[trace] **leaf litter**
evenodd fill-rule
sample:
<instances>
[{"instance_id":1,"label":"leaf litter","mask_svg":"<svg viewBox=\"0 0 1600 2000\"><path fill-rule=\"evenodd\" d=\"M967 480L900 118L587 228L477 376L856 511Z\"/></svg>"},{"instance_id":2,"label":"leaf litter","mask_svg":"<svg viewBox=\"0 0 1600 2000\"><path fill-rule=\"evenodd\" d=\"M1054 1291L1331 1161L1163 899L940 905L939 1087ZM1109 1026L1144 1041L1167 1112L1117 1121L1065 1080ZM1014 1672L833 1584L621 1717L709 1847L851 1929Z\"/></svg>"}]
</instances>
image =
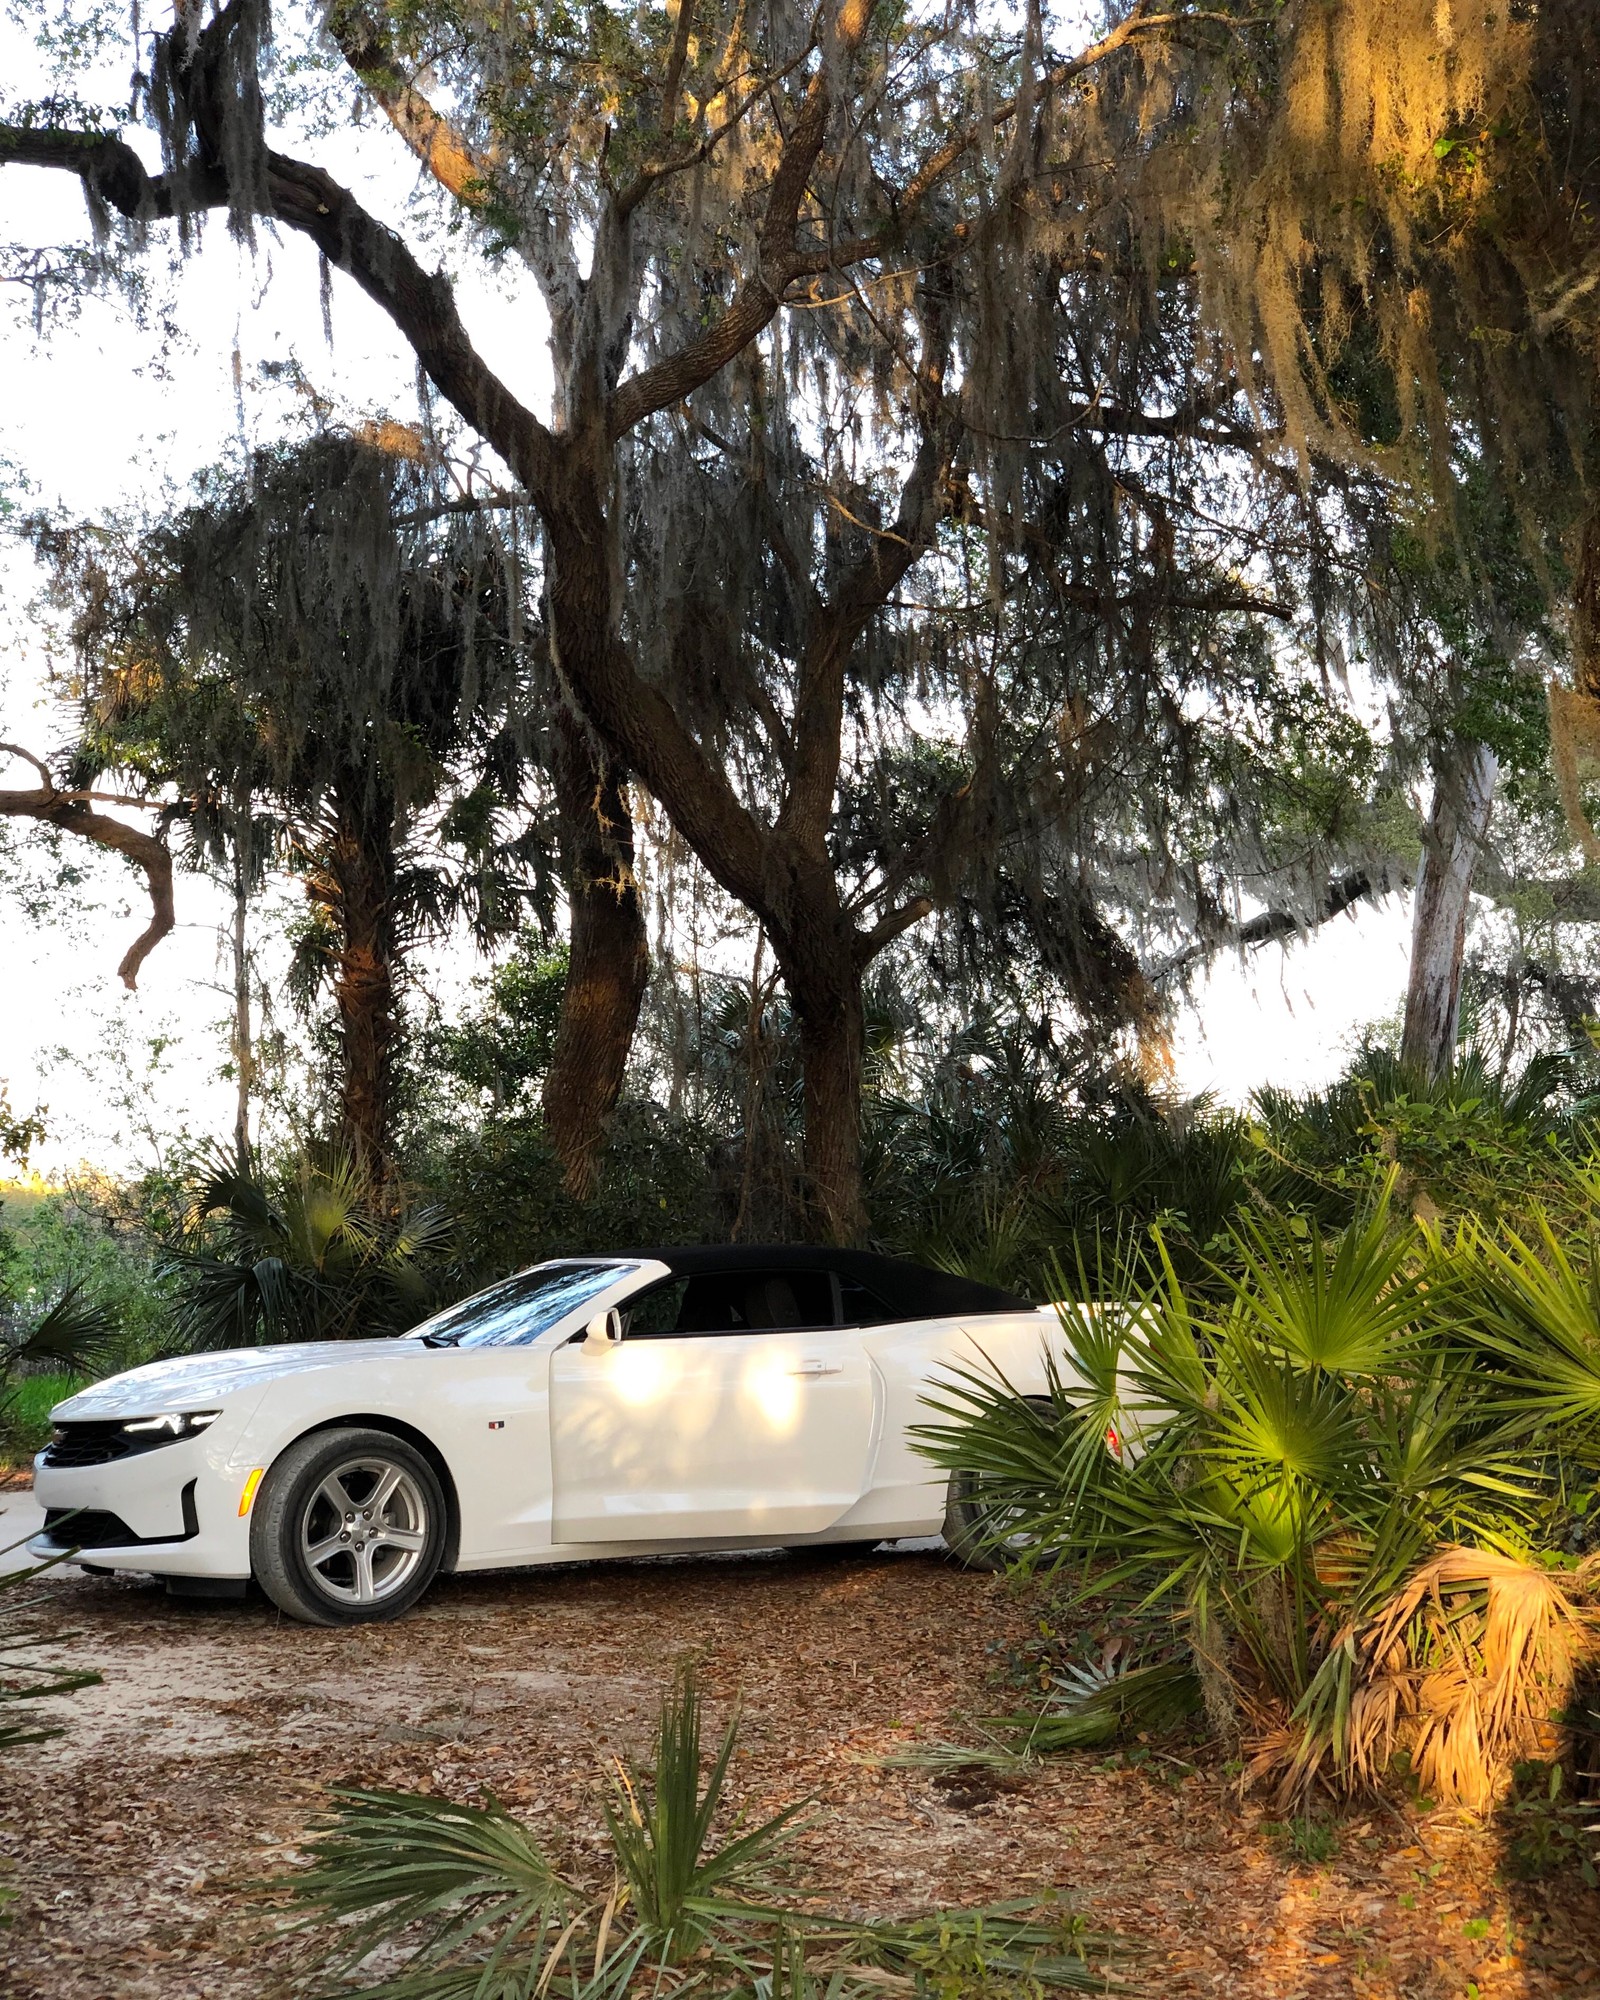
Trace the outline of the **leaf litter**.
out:
<instances>
[{"instance_id":1,"label":"leaf litter","mask_svg":"<svg viewBox=\"0 0 1600 2000\"><path fill-rule=\"evenodd\" d=\"M1123 1944L1114 1968L1136 1993L1266 2000L1339 1994L1382 2000L1600 2000L1600 1899L1577 1883L1504 1880L1500 1838L1477 1817L1389 1807L1341 1820L1332 1858L1308 1865L1214 1760L1084 1751L998 1772L895 1762L914 1746L969 1741L995 1705L994 1667L1037 1626L1038 1603L1003 1582L954 1569L935 1552L892 1551L848 1561L803 1554L659 1559L449 1579L406 1621L340 1633L298 1628L261 1604L208 1606L169 1599L148 1582L62 1577L49 1585L78 1633L72 1663L102 1671L105 1684L59 1704L67 1733L0 1765L0 1879L17 1892L12 1925L0 1935L0 1990L19 2000L267 2000L317 1989L307 1937L260 1885L297 1865L305 1831L339 1785L499 1799L574 1869L599 1866L607 1760L643 1753L676 1668L692 1661L713 1721L743 1706L733 1794L752 1819L805 1803L796 1870L815 1903L865 1919L1061 1895Z\"/></svg>"}]
</instances>

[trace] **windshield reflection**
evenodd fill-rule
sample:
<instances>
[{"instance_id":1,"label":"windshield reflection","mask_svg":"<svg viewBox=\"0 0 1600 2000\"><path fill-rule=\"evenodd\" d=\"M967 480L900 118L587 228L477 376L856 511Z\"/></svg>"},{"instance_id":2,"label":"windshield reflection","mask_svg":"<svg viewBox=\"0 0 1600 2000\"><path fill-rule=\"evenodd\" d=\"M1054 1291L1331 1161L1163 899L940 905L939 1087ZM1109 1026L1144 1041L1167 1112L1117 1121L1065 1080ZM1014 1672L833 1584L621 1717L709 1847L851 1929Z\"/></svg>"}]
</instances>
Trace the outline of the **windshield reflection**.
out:
<instances>
[{"instance_id":1,"label":"windshield reflection","mask_svg":"<svg viewBox=\"0 0 1600 2000\"><path fill-rule=\"evenodd\" d=\"M517 1274L445 1310L410 1330L403 1338L420 1340L429 1345L469 1347L527 1344L602 1291L641 1269L636 1263L550 1263Z\"/></svg>"}]
</instances>

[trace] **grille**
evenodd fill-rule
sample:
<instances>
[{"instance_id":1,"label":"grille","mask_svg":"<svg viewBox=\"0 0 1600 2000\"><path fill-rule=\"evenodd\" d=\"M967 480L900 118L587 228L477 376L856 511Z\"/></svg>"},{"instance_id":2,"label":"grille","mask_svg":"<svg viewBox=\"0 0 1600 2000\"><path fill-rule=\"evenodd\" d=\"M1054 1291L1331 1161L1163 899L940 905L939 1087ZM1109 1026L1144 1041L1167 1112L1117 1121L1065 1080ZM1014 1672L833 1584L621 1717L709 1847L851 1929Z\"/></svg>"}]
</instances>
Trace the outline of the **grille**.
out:
<instances>
[{"instance_id":1,"label":"grille","mask_svg":"<svg viewBox=\"0 0 1600 2000\"><path fill-rule=\"evenodd\" d=\"M68 1422L56 1426L57 1434L44 1450L43 1461L46 1466L61 1468L82 1468L102 1465L183 1441L168 1430L128 1434L124 1428L124 1419Z\"/></svg>"},{"instance_id":2,"label":"grille","mask_svg":"<svg viewBox=\"0 0 1600 2000\"><path fill-rule=\"evenodd\" d=\"M133 1454L144 1443L141 1435L130 1436L124 1432L119 1421L86 1421L60 1425L56 1436L43 1452L43 1464L58 1468L80 1468L104 1465Z\"/></svg>"},{"instance_id":3,"label":"grille","mask_svg":"<svg viewBox=\"0 0 1600 2000\"><path fill-rule=\"evenodd\" d=\"M96 1548L130 1546L141 1540L122 1519L110 1511L55 1509L46 1509L44 1532L60 1546Z\"/></svg>"},{"instance_id":4,"label":"grille","mask_svg":"<svg viewBox=\"0 0 1600 2000\"><path fill-rule=\"evenodd\" d=\"M107 1510L52 1508L46 1509L43 1533L57 1546L96 1549L126 1547L153 1547L192 1540L199 1532L195 1496L197 1481L191 1480L182 1489L180 1499L184 1528L181 1534L171 1536L143 1537L135 1533L122 1518Z\"/></svg>"}]
</instances>

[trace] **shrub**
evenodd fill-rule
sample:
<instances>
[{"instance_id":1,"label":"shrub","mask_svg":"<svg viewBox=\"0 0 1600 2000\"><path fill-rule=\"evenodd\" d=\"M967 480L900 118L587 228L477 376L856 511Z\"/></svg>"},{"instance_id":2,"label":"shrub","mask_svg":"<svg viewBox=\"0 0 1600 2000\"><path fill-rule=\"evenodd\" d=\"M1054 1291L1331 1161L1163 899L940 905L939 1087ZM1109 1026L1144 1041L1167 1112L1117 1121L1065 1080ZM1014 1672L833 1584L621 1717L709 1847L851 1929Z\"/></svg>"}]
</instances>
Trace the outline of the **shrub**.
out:
<instances>
[{"instance_id":1,"label":"shrub","mask_svg":"<svg viewBox=\"0 0 1600 2000\"><path fill-rule=\"evenodd\" d=\"M173 1297L173 1320L178 1342L189 1349L240 1346L264 1340L322 1340L401 1332L444 1302L451 1219L437 1206L415 1206L398 1212L346 1155L305 1153L271 1179L219 1155L193 1189L184 1235L166 1248L162 1270Z\"/></svg>"},{"instance_id":2,"label":"shrub","mask_svg":"<svg viewBox=\"0 0 1600 2000\"><path fill-rule=\"evenodd\" d=\"M1156 1284L1062 1316L1069 1366L1054 1371L1047 1411L974 1373L944 1393L918 1435L935 1462L975 1473L1006 1539L1022 1537L1031 1563L1138 1590L1169 1609L1170 1659L1187 1665L1214 1727L1243 1741L1252 1777L1272 1780L1286 1804L1320 1779L1348 1789L1371 1784L1403 1750L1429 1793L1482 1807L1502 1790L1516 1762L1549 1752L1551 1725L1596 1646L1587 1569L1564 1575L1541 1558L1562 1482L1564 1425L1600 1386L1600 1345L1590 1319L1557 1342L1548 1319L1500 1326L1487 1306L1478 1323L1453 1311L1489 1267L1509 1286L1536 1287L1531 1264L1473 1234L1448 1247L1390 1213L1387 1192L1366 1217L1333 1239L1300 1217L1241 1223L1212 1296L1191 1292L1168 1263ZM1136 1684L1126 1678L1116 1696L1120 1726L1137 1720ZM1170 1675L1150 1677L1171 1707ZM1577 1313L1577 1271L1563 1296Z\"/></svg>"},{"instance_id":3,"label":"shrub","mask_svg":"<svg viewBox=\"0 0 1600 2000\"><path fill-rule=\"evenodd\" d=\"M782 1845L795 1811L718 1835L738 1731L734 1721L702 1777L700 1704L692 1678L683 1674L661 1712L651 1770L617 1761L605 1815L610 1879L587 1881L558 1869L523 1824L493 1801L477 1807L419 1794L341 1790L333 1812L305 1844L312 1864L285 1884L317 1920L339 1927L332 1963L347 1966L385 1943L414 1945L403 1974L362 1988L371 2000L420 2000L470 1994L554 1994L566 2000L620 2000L631 1991L670 1991L676 1995L784 1994L866 2000L883 1992L1024 1994L1105 1987L1085 1960L1094 1940L1070 1912L1041 1917L1019 1906L876 1924L774 1906Z\"/></svg>"},{"instance_id":4,"label":"shrub","mask_svg":"<svg viewBox=\"0 0 1600 2000\"><path fill-rule=\"evenodd\" d=\"M59 1394L42 1403L41 1381L53 1386L92 1369L116 1342L117 1324L105 1307L73 1286L30 1321L14 1313L0 1329L0 1452L9 1462L33 1453L47 1428L47 1412Z\"/></svg>"},{"instance_id":5,"label":"shrub","mask_svg":"<svg viewBox=\"0 0 1600 2000\"><path fill-rule=\"evenodd\" d=\"M466 1135L429 1170L429 1181L459 1220L456 1261L463 1291L535 1261L575 1251L602 1253L726 1238L734 1211L716 1181L711 1157L713 1140L699 1128L646 1104L624 1103L613 1119L600 1188L592 1199L580 1204L565 1190L562 1170L537 1119L499 1120Z\"/></svg>"}]
</instances>

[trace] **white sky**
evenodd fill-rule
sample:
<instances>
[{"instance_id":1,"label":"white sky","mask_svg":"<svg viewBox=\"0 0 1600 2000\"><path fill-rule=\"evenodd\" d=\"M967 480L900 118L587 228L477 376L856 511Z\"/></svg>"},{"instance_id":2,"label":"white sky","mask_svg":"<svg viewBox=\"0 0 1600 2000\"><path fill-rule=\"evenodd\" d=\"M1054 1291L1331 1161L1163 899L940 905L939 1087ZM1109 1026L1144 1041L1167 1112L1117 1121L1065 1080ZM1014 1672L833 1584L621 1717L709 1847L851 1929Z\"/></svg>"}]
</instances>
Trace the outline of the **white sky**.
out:
<instances>
[{"instance_id":1,"label":"white sky","mask_svg":"<svg viewBox=\"0 0 1600 2000\"><path fill-rule=\"evenodd\" d=\"M91 515L181 486L239 433L236 347L247 435L264 439L294 411L295 393L258 372L292 355L343 416L416 414L415 365L384 319L340 273L333 276L333 350L323 339L315 253L299 238L264 233L253 260L213 221L201 249L172 280L181 344L167 351L158 332L140 332L117 301L90 301L78 322L35 339L21 297L0 322L0 480L14 495L20 473L30 503ZM10 898L0 898L0 1072L15 1110L48 1103L52 1139L34 1158L46 1172L87 1160L108 1170L150 1161L141 1127L224 1133L231 1123L231 1089L220 1079L219 896L191 876L178 880L179 930L146 961L137 996L122 990L113 967L145 919L138 882L119 860L73 853L94 881L99 910L87 921L29 923ZM1176 1086L1240 1102L1263 1080L1304 1089L1335 1075L1360 1027L1394 1011L1403 987L1410 915L1404 897L1336 921L1307 943L1216 965L1183 1015L1176 1038ZM42 752L57 742L63 724L39 704L46 658L28 608L39 577L16 547L0 548L0 734ZM544 316L470 264L460 294L464 320L493 367L536 408L548 403ZM0 242L43 244L87 239L81 194L70 176L11 167L0 170ZM401 222L411 171L386 133L319 140L316 156L389 220ZM0 26L0 72L14 97L27 97L34 52L14 27ZM474 968L465 958L436 968L448 990ZM170 1044L153 1068L144 1047L157 1034ZM0 769L0 784L26 781L21 766ZM132 1106L106 1079L126 1077ZM125 1058L108 1068L103 1052L120 1045Z\"/></svg>"}]
</instances>

